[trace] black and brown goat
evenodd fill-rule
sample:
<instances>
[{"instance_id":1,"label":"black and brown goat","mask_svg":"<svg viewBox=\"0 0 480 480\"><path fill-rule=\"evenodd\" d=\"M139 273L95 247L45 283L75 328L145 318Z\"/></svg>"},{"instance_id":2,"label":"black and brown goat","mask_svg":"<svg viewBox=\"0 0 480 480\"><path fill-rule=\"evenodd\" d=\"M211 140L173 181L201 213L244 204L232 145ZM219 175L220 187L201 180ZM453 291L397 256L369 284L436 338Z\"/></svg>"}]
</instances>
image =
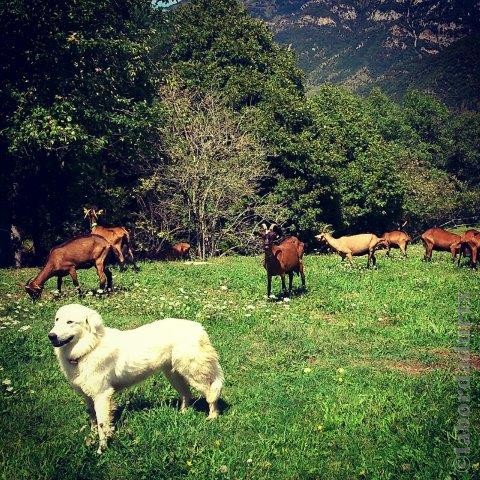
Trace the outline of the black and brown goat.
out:
<instances>
[{"instance_id":1,"label":"black and brown goat","mask_svg":"<svg viewBox=\"0 0 480 480\"><path fill-rule=\"evenodd\" d=\"M124 268L125 264L125 260L124 251L128 259L133 265L134 270L139 270L138 266L136 265L131 247L131 241L129 232L123 226L109 227L98 225L98 217L104 213L103 209L98 210L92 207L93 208L84 208L85 218L89 218L91 233L102 236L104 238L111 244L116 251L116 256L118 257L121 267Z\"/></svg>"},{"instance_id":2,"label":"black and brown goat","mask_svg":"<svg viewBox=\"0 0 480 480\"><path fill-rule=\"evenodd\" d=\"M108 256L110 252L116 253L111 244L104 238L98 235L93 234L77 237L51 249L44 267L35 278L29 280L25 286L25 290L33 300L38 299L41 295L45 282L52 277L57 277L57 289L61 292L62 281L63 277L70 275L74 285L81 294L79 283L77 277L77 270L95 267L100 281L100 289L105 291L105 285L109 290L113 289L112 274L105 264Z\"/></svg>"},{"instance_id":3,"label":"black and brown goat","mask_svg":"<svg viewBox=\"0 0 480 480\"><path fill-rule=\"evenodd\" d=\"M288 292L290 293L292 289L293 277L293 273L297 273L301 276L302 288L305 288L305 279L303 262L304 244L296 236L289 236L276 245L273 243L279 238L279 234L275 231L276 225L272 224L269 229L265 224L262 224L263 230L260 234L263 239L263 247L265 255L264 264L267 274L267 296L271 297L271 281L273 276L280 276L282 283L282 291L286 291L285 275L288 274L289 278L289 283Z\"/></svg>"}]
</instances>

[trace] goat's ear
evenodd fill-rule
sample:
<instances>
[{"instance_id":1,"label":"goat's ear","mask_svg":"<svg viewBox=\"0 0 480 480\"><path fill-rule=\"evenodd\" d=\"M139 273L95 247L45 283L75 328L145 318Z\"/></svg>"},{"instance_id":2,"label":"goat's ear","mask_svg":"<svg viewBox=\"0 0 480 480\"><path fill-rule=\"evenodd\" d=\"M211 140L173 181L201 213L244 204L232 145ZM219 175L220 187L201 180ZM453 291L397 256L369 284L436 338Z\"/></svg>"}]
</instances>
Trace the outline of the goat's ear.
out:
<instances>
[{"instance_id":1,"label":"goat's ear","mask_svg":"<svg viewBox=\"0 0 480 480\"><path fill-rule=\"evenodd\" d=\"M101 209L96 212L97 215L101 215L104 214L105 210L104 212L104 209Z\"/></svg>"},{"instance_id":2,"label":"goat's ear","mask_svg":"<svg viewBox=\"0 0 480 480\"><path fill-rule=\"evenodd\" d=\"M86 218L90 210L88 208L84 207L83 210L83 214L84 212L85 218Z\"/></svg>"},{"instance_id":3,"label":"goat's ear","mask_svg":"<svg viewBox=\"0 0 480 480\"><path fill-rule=\"evenodd\" d=\"M91 333L96 334L101 333L103 330L103 322L101 317L99 313L93 309L89 309L88 313L87 314L86 323L87 327Z\"/></svg>"}]
</instances>

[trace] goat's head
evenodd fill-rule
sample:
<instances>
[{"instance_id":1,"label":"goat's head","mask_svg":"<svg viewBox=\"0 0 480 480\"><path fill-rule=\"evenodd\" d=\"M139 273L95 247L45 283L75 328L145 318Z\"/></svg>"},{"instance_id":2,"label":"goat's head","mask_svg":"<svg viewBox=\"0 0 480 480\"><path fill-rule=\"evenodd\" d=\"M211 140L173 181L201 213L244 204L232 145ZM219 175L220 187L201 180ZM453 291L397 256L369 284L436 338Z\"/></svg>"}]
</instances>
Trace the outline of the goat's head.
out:
<instances>
[{"instance_id":1,"label":"goat's head","mask_svg":"<svg viewBox=\"0 0 480 480\"><path fill-rule=\"evenodd\" d=\"M269 228L268 228L265 223L262 226L263 231L260 232L263 242L264 251L268 251L272 246L274 244L275 240L279 238L278 228L276 224L271 224Z\"/></svg>"},{"instance_id":2,"label":"goat's head","mask_svg":"<svg viewBox=\"0 0 480 480\"><path fill-rule=\"evenodd\" d=\"M328 225L324 225L324 226L319 234L315 236L315 239L320 242L322 243L326 243L327 241L327 235L329 235L331 226L331 225L326 224Z\"/></svg>"},{"instance_id":3,"label":"goat's head","mask_svg":"<svg viewBox=\"0 0 480 480\"><path fill-rule=\"evenodd\" d=\"M103 209L97 210L96 207L88 208L84 207L83 212L84 210L84 218L86 219L88 218L92 227L96 225L97 224L98 216L102 215L105 211Z\"/></svg>"},{"instance_id":4,"label":"goat's head","mask_svg":"<svg viewBox=\"0 0 480 480\"><path fill-rule=\"evenodd\" d=\"M26 292L30 296L33 301L37 300L41 295L44 287L37 284L32 281L33 276L26 283L24 288Z\"/></svg>"}]
</instances>

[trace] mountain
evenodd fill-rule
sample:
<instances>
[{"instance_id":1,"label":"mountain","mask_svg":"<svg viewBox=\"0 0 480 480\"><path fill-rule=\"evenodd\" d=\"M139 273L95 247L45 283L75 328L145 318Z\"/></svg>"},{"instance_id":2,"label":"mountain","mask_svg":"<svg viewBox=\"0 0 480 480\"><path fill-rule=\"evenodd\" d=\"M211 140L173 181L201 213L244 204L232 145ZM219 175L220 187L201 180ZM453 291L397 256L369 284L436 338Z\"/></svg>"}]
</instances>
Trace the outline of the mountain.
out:
<instances>
[{"instance_id":1,"label":"mountain","mask_svg":"<svg viewBox=\"0 0 480 480\"><path fill-rule=\"evenodd\" d=\"M364 92L375 86L380 86L391 93L401 95L406 88L413 87L434 92L452 107L478 108L480 104L479 44L480 32L480 0L245 0L245 4L252 14L265 20L279 42L291 46L297 53L299 65L306 73L307 85L311 88L326 82L345 84L354 90Z\"/></svg>"}]
</instances>

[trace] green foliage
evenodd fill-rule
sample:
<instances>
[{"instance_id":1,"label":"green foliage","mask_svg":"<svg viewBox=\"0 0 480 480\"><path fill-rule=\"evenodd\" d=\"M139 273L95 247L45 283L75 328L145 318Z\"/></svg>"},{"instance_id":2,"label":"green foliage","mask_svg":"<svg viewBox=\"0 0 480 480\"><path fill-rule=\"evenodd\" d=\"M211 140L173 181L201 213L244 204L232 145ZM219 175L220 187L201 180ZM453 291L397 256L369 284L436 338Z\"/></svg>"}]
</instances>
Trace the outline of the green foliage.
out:
<instances>
[{"instance_id":1,"label":"green foliage","mask_svg":"<svg viewBox=\"0 0 480 480\"><path fill-rule=\"evenodd\" d=\"M97 202L110 209L127 192L135 156L141 144L145 150L145 138L151 125L149 107L152 97L154 80L147 57L154 28L160 21L160 13L149 4L138 0L125 0L121 2L81 0L75 2L6 0L1 7L2 30L1 37L3 47L0 59L3 77L0 99L1 110L0 145L2 158L6 158L4 173L0 182L0 192L11 200L0 221L0 228L15 223L28 236L33 238L38 253L42 254L58 241L79 229L80 209L82 205ZM121 203L115 217L123 217L128 200ZM124 189L123 195L117 189Z\"/></svg>"},{"instance_id":2,"label":"green foliage","mask_svg":"<svg viewBox=\"0 0 480 480\"><path fill-rule=\"evenodd\" d=\"M301 90L301 73L295 65L293 54L273 42L272 35L264 23L249 16L244 6L237 0L193 0L182 5L172 12L172 34L170 42L169 58L174 70L186 82L186 86L222 92L228 104L237 109L281 97L283 91Z\"/></svg>"}]
</instances>

